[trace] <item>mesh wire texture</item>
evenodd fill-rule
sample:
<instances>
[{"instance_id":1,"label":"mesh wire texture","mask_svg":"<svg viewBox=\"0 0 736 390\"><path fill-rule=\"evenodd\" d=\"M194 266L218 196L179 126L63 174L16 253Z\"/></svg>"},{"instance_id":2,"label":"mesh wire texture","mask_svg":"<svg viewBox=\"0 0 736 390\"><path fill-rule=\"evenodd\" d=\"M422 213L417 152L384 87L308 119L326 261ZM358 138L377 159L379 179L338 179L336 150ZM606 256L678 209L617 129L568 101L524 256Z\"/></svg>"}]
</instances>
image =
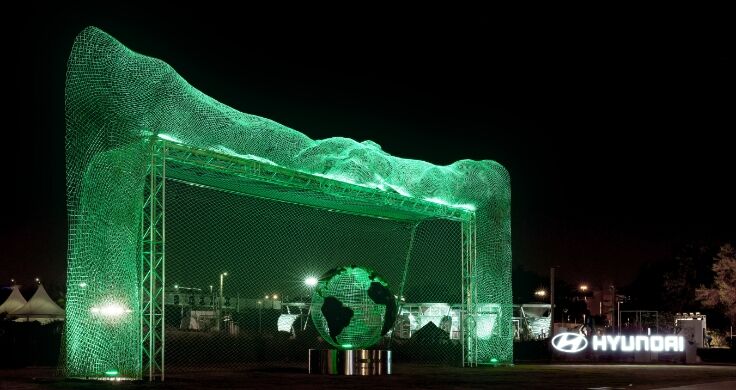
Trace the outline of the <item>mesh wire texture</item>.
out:
<instances>
[{"instance_id":1,"label":"mesh wire texture","mask_svg":"<svg viewBox=\"0 0 736 390\"><path fill-rule=\"evenodd\" d=\"M70 220L65 370L69 377L142 377L151 352L144 342L150 326L144 316L156 310L147 305L151 277L142 259L160 246L160 290L162 327L160 355L167 367L253 362L259 365L269 359L304 361L303 349L321 346L318 338L298 337L310 329L303 277L316 276L337 265L354 264L375 268L406 301L405 317L379 346L391 346L398 360L428 360L439 355L450 364L469 359L453 332L472 333L473 355L470 360L479 363L512 363L510 193L508 172L496 162L463 160L444 166L390 156L373 142L339 138L317 140L268 119L239 112L194 89L163 61L135 53L99 29L88 27L76 38L68 63L65 97L66 111L67 208ZM430 325L409 331L418 337L402 338L398 330L432 302L448 305L444 321L429 321L450 331L447 339L432 334ZM293 319L291 331L279 332L278 327ZM220 299L219 275L227 270Z\"/></svg>"}]
</instances>

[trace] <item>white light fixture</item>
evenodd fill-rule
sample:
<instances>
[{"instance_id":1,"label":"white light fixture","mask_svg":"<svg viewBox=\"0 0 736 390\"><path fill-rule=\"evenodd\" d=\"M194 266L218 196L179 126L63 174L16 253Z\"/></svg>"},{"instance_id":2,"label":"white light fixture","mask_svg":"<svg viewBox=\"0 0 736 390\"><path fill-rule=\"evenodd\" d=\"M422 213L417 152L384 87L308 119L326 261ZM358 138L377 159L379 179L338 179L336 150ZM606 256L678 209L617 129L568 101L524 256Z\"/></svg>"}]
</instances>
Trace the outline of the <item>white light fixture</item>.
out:
<instances>
[{"instance_id":1,"label":"white light fixture","mask_svg":"<svg viewBox=\"0 0 736 390\"><path fill-rule=\"evenodd\" d=\"M309 277L305 279L305 284L310 287L311 287L315 286L318 282L317 278L313 277Z\"/></svg>"},{"instance_id":2,"label":"white light fixture","mask_svg":"<svg viewBox=\"0 0 736 390\"><path fill-rule=\"evenodd\" d=\"M94 307L90 309L91 313L95 315L110 319L118 318L123 316L128 313L133 311L119 304L114 303L110 303L102 306Z\"/></svg>"}]
</instances>

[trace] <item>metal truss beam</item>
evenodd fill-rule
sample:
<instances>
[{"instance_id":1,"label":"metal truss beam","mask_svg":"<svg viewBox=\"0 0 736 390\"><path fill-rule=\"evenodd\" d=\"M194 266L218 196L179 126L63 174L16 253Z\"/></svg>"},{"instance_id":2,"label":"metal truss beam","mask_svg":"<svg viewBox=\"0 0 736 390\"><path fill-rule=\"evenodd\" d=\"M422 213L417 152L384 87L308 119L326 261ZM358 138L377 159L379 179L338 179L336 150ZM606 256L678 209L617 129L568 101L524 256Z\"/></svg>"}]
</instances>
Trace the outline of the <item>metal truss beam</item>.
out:
<instances>
[{"instance_id":1,"label":"metal truss beam","mask_svg":"<svg viewBox=\"0 0 736 390\"><path fill-rule=\"evenodd\" d=\"M142 222L141 280L141 306L140 310L141 346L141 377L146 378L150 381L159 380L164 381L164 361L165 339L164 326L165 322L164 301L165 271L165 197L166 175L166 146L157 142L151 142L148 167L144 190L144 206Z\"/></svg>"},{"instance_id":2,"label":"metal truss beam","mask_svg":"<svg viewBox=\"0 0 736 390\"><path fill-rule=\"evenodd\" d=\"M476 249L477 225L475 217L462 222L461 230L462 242L462 284L463 298L461 326L462 327L463 359L463 366L474 367L478 365L478 348L477 325L478 320L477 271L477 253Z\"/></svg>"},{"instance_id":3,"label":"metal truss beam","mask_svg":"<svg viewBox=\"0 0 736 390\"><path fill-rule=\"evenodd\" d=\"M241 158L164 140L158 140L158 143L166 145L168 163L177 170L196 169L198 175L210 173L221 175L226 174L304 191L324 194L381 206L381 208L397 210L426 217L439 217L447 219L463 221L471 219L475 214L475 210L438 203L403 195L389 190L384 191L373 188L297 171L252 159Z\"/></svg>"}]
</instances>

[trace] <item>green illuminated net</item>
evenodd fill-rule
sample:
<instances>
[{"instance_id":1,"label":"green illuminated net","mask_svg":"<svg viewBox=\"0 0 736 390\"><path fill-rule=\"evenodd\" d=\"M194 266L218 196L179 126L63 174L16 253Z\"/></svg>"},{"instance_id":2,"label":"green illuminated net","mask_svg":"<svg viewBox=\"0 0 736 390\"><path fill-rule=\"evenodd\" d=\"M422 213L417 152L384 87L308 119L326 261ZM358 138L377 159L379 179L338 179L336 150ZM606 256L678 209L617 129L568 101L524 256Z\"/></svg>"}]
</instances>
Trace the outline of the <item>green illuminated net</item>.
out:
<instances>
[{"instance_id":1,"label":"green illuminated net","mask_svg":"<svg viewBox=\"0 0 736 390\"><path fill-rule=\"evenodd\" d=\"M136 54L99 29L87 28L76 39L68 64L66 91L68 209L70 221L66 346L66 373L76 377L157 377L189 367L279 364L286 362L306 364L306 349L331 347L316 333L310 314L312 288L303 282L338 266L353 264L373 269L383 276L399 301L396 325L375 347L394 349L396 361L438 361L470 365L512 361L510 201L509 177L503 167L492 161L461 161L445 166L390 156L372 141L357 142L347 138L312 139L297 131L264 118L237 112L194 89L163 61Z\"/></svg>"}]
</instances>

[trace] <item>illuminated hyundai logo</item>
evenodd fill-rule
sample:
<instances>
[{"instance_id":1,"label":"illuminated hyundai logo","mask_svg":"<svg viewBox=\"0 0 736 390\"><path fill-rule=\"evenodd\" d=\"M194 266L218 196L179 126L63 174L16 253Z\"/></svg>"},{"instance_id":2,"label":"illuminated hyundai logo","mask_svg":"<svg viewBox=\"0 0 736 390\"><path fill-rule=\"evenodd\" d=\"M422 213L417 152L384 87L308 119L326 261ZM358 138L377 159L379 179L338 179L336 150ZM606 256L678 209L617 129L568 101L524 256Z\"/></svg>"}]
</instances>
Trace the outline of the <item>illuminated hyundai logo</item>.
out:
<instances>
[{"instance_id":1,"label":"illuminated hyundai logo","mask_svg":"<svg viewBox=\"0 0 736 390\"><path fill-rule=\"evenodd\" d=\"M551 342L553 347L557 350L561 352L570 353L575 353L580 351L584 349L588 346L588 342L586 338L582 334L572 333L562 333L553 337Z\"/></svg>"}]
</instances>

